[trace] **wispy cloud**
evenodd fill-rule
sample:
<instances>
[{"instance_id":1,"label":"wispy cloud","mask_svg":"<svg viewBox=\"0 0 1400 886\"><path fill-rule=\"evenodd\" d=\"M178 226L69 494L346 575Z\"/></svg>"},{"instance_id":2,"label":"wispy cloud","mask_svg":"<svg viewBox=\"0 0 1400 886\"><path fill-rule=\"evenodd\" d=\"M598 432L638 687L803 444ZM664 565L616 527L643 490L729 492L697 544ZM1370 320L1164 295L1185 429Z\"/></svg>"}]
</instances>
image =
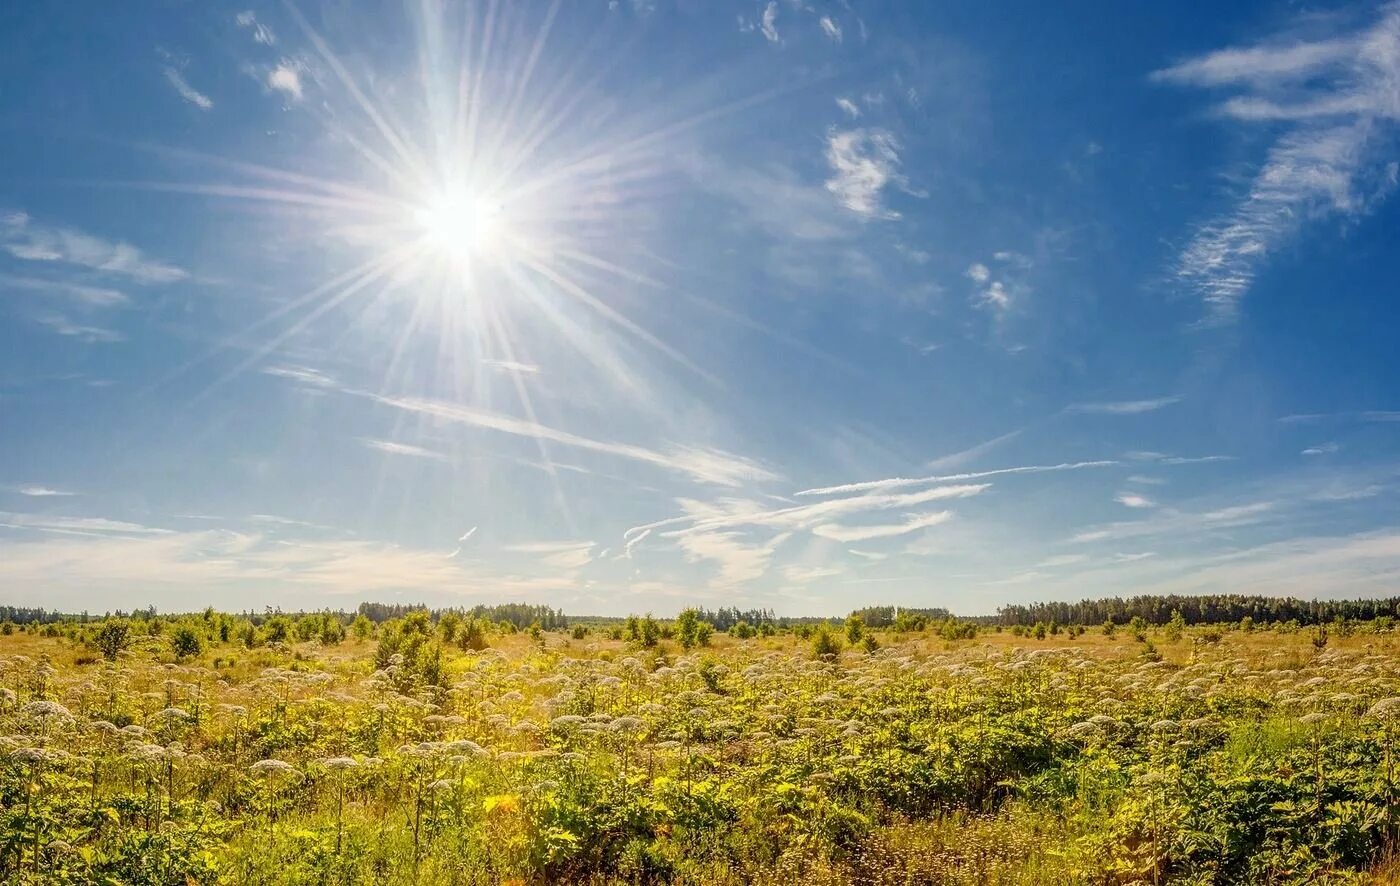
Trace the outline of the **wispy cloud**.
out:
<instances>
[{"instance_id":1,"label":"wispy cloud","mask_svg":"<svg viewBox=\"0 0 1400 886\"><path fill-rule=\"evenodd\" d=\"M370 438L359 438L366 447L388 454L440 461L449 461L445 454L414 445L392 441Z\"/></svg>"},{"instance_id":2,"label":"wispy cloud","mask_svg":"<svg viewBox=\"0 0 1400 886\"><path fill-rule=\"evenodd\" d=\"M181 72L173 66L165 66L164 71L165 77L182 99L202 110L207 111L213 108L214 102L206 95L200 92L190 85Z\"/></svg>"},{"instance_id":3,"label":"wispy cloud","mask_svg":"<svg viewBox=\"0 0 1400 886\"><path fill-rule=\"evenodd\" d=\"M272 29L264 23L258 21L254 11L247 10L237 14L235 19L238 26L251 31L255 42L268 46L276 45L276 36Z\"/></svg>"},{"instance_id":4,"label":"wispy cloud","mask_svg":"<svg viewBox=\"0 0 1400 886\"><path fill-rule=\"evenodd\" d=\"M1169 396L1160 398L1126 401L1090 402L1073 404L1066 408L1066 413L1121 415L1132 415L1152 412L1181 401L1181 396Z\"/></svg>"},{"instance_id":5,"label":"wispy cloud","mask_svg":"<svg viewBox=\"0 0 1400 886\"><path fill-rule=\"evenodd\" d=\"M140 250L126 243L108 241L71 228L36 223L23 211L0 211L0 247L17 258L28 261L66 263L98 271L125 276L142 283L168 283L187 278L187 272L175 266L146 257Z\"/></svg>"},{"instance_id":6,"label":"wispy cloud","mask_svg":"<svg viewBox=\"0 0 1400 886\"><path fill-rule=\"evenodd\" d=\"M985 471L912 478L899 477L809 489L796 492L795 496L817 496L842 495L859 492L878 491L906 487L977 480L996 476L1068 471L1115 466L1122 463L1112 460L1101 460L1051 465L1036 465L994 469Z\"/></svg>"},{"instance_id":7,"label":"wispy cloud","mask_svg":"<svg viewBox=\"0 0 1400 886\"><path fill-rule=\"evenodd\" d=\"M1262 122L1282 129L1242 197L1230 211L1201 225L1178 259L1177 276L1198 291L1215 322L1232 319L1267 256L1299 232L1308 220L1329 215L1352 217L1365 213L1380 195L1396 185L1397 165L1379 148L1391 139L1389 122L1400 118L1400 95L1394 87L1400 79L1400 10L1390 4L1370 28L1324 39L1276 39L1245 47L1227 48L1153 73L1156 82L1235 91L1217 109L1222 117L1257 125Z\"/></svg>"},{"instance_id":8,"label":"wispy cloud","mask_svg":"<svg viewBox=\"0 0 1400 886\"><path fill-rule=\"evenodd\" d=\"M1149 498L1138 493L1127 491L1118 493L1115 497L1115 501L1129 508L1142 509L1147 509L1156 507L1156 502Z\"/></svg>"},{"instance_id":9,"label":"wispy cloud","mask_svg":"<svg viewBox=\"0 0 1400 886\"><path fill-rule=\"evenodd\" d=\"M760 29L765 38L770 42L777 43L780 39L776 26L779 10L778 0L770 0L762 11Z\"/></svg>"},{"instance_id":10,"label":"wispy cloud","mask_svg":"<svg viewBox=\"0 0 1400 886\"><path fill-rule=\"evenodd\" d=\"M541 562L557 569L570 570L580 569L592 561L591 551L597 546L592 542L562 541L558 542L535 542L519 543L505 546L504 550L511 553L524 554L536 558Z\"/></svg>"},{"instance_id":11,"label":"wispy cloud","mask_svg":"<svg viewBox=\"0 0 1400 886\"><path fill-rule=\"evenodd\" d=\"M123 293L114 289L80 284L64 281L4 274L0 274L0 286L17 288L61 296L86 307L95 308L104 308L124 306L130 303L130 299Z\"/></svg>"},{"instance_id":12,"label":"wispy cloud","mask_svg":"<svg viewBox=\"0 0 1400 886\"><path fill-rule=\"evenodd\" d=\"M1336 442L1329 442L1306 448L1301 451L1301 454L1307 456L1317 456L1333 454L1339 451L1341 447Z\"/></svg>"},{"instance_id":13,"label":"wispy cloud","mask_svg":"<svg viewBox=\"0 0 1400 886\"><path fill-rule=\"evenodd\" d=\"M892 133L882 129L862 129L842 130L834 128L827 135L826 158L833 176L826 181L826 187L844 207L864 219L896 219L900 215L883 205L883 191L890 183L901 184L899 145Z\"/></svg>"},{"instance_id":14,"label":"wispy cloud","mask_svg":"<svg viewBox=\"0 0 1400 886\"><path fill-rule=\"evenodd\" d=\"M261 369L262 374L293 381L300 386L315 389L334 389L338 384L334 378L319 370L303 366L293 365L275 365Z\"/></svg>"},{"instance_id":15,"label":"wispy cloud","mask_svg":"<svg viewBox=\"0 0 1400 886\"><path fill-rule=\"evenodd\" d=\"M64 534L99 535L113 534L128 535L165 535L169 530L151 527L131 522L94 517L78 517L21 513L0 511L0 527L41 532Z\"/></svg>"},{"instance_id":16,"label":"wispy cloud","mask_svg":"<svg viewBox=\"0 0 1400 886\"><path fill-rule=\"evenodd\" d=\"M952 511L941 511L928 514L911 516L899 523L862 526L852 526L830 523L820 524L813 528L813 534L840 542L859 542L883 538L895 537L922 529L940 525L952 517Z\"/></svg>"},{"instance_id":17,"label":"wispy cloud","mask_svg":"<svg viewBox=\"0 0 1400 886\"><path fill-rule=\"evenodd\" d=\"M1077 543L1089 543L1184 533L1207 533L1226 528L1246 526L1257 523L1276 507L1275 502L1265 501L1227 507L1203 512L1186 512L1164 509L1144 520L1119 522L1075 534L1071 540Z\"/></svg>"},{"instance_id":18,"label":"wispy cloud","mask_svg":"<svg viewBox=\"0 0 1400 886\"><path fill-rule=\"evenodd\" d=\"M37 484L27 484L8 488L19 494L30 497L64 497L76 495L75 493Z\"/></svg>"},{"instance_id":19,"label":"wispy cloud","mask_svg":"<svg viewBox=\"0 0 1400 886\"><path fill-rule=\"evenodd\" d=\"M593 439L538 423L476 408L426 399L363 394L376 402L409 412L498 433L548 442L648 464L688 476L695 481L723 486L738 487L749 483L776 480L778 475L752 460L716 449L679 445L663 451L637 445Z\"/></svg>"},{"instance_id":20,"label":"wispy cloud","mask_svg":"<svg viewBox=\"0 0 1400 886\"><path fill-rule=\"evenodd\" d=\"M1369 410L1356 412L1324 413L1296 414L1279 417L1278 422L1288 424L1305 424L1329 421L1353 421L1367 423L1387 423L1400 422L1400 411L1390 410Z\"/></svg>"},{"instance_id":21,"label":"wispy cloud","mask_svg":"<svg viewBox=\"0 0 1400 886\"><path fill-rule=\"evenodd\" d=\"M851 99L844 97L836 97L835 102L839 109L843 111L849 117L854 120L860 117L862 113L860 107Z\"/></svg>"},{"instance_id":22,"label":"wispy cloud","mask_svg":"<svg viewBox=\"0 0 1400 886\"><path fill-rule=\"evenodd\" d=\"M77 339L86 343L111 343L124 341L126 337L123 333L112 329L73 322L64 316L55 314L40 317L39 322L57 334Z\"/></svg>"},{"instance_id":23,"label":"wispy cloud","mask_svg":"<svg viewBox=\"0 0 1400 886\"><path fill-rule=\"evenodd\" d=\"M840 26L829 16L822 16L819 21L820 26L823 32L827 37L835 42L841 42L843 38L843 32Z\"/></svg>"},{"instance_id":24,"label":"wispy cloud","mask_svg":"<svg viewBox=\"0 0 1400 886\"><path fill-rule=\"evenodd\" d=\"M533 375L539 373L540 367L535 364L508 360L486 359L481 361L483 365L489 368L510 374L521 375Z\"/></svg>"},{"instance_id":25,"label":"wispy cloud","mask_svg":"<svg viewBox=\"0 0 1400 886\"><path fill-rule=\"evenodd\" d=\"M999 321L1004 318L1013 305L1013 291L1023 296L1029 289L1022 283L1006 279L1007 268L1003 267L994 275L993 269L983 262L973 262L964 273L974 283L974 290L971 301L974 307L990 312ZM997 261L1005 264L1018 254L1007 252L998 252L993 256ZM1023 270L1028 266L1017 262L1012 263Z\"/></svg>"}]
</instances>

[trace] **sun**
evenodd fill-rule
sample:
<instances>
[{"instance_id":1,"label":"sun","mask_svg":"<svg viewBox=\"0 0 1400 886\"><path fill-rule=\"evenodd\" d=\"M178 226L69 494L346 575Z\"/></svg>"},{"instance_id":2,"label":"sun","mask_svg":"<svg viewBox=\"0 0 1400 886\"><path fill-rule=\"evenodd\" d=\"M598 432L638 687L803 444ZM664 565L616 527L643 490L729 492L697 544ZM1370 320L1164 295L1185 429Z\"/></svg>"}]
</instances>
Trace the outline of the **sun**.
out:
<instances>
[{"instance_id":1,"label":"sun","mask_svg":"<svg viewBox=\"0 0 1400 886\"><path fill-rule=\"evenodd\" d=\"M505 239L505 224L498 203L489 197L462 186L451 185L443 188L425 198L412 210L413 221L420 235L430 250L443 257L463 263L490 256L501 248Z\"/></svg>"}]
</instances>

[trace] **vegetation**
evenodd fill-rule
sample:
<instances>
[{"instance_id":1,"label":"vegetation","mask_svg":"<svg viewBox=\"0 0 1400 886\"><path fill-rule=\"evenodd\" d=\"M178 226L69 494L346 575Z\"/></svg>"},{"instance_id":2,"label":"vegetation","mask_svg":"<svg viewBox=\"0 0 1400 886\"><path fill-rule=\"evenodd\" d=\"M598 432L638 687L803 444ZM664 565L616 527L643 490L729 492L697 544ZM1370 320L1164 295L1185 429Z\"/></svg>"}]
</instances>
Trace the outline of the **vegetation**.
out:
<instances>
[{"instance_id":1,"label":"vegetation","mask_svg":"<svg viewBox=\"0 0 1400 886\"><path fill-rule=\"evenodd\" d=\"M1400 815L1400 640L1389 612L1372 620L1272 618L1261 610L1234 623L1201 623L1181 604L1163 612L1126 609L1088 623L1059 620L1050 608L1028 625L982 625L938 612L862 610L843 620L729 619L726 633L696 609L669 620L637 615L605 631L534 607L443 611L368 606L355 613L157 616L152 610L96 620L35 613L0 636L0 878L33 883L959 883L1390 883Z\"/></svg>"}]
</instances>

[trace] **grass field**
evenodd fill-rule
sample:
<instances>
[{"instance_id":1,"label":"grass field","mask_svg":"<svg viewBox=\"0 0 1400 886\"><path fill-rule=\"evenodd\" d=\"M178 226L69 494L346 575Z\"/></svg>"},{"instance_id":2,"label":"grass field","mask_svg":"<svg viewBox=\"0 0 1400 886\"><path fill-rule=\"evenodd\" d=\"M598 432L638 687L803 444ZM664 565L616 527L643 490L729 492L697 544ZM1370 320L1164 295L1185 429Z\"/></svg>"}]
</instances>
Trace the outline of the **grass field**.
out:
<instances>
[{"instance_id":1,"label":"grass field","mask_svg":"<svg viewBox=\"0 0 1400 886\"><path fill-rule=\"evenodd\" d=\"M1024 636L986 629L959 641L924 632L821 631L815 639L784 632L740 640L720 632L691 650L663 638L652 648L594 633L483 633L464 643L465 630L411 617L341 640L240 640L234 618L216 614L172 621L34 627L0 636L0 871L7 882L214 883L1315 883L1394 882L1386 860L1396 832L1395 738L1400 730L1400 652L1395 634L1363 624L1321 636L1316 629L1161 628Z\"/></svg>"}]
</instances>

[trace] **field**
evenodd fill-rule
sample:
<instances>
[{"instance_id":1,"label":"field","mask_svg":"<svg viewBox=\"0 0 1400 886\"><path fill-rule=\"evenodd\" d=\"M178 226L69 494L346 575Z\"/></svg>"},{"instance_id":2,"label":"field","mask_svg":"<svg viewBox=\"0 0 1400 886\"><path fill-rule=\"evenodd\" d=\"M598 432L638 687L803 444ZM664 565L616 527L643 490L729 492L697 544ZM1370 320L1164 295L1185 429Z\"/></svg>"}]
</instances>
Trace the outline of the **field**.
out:
<instances>
[{"instance_id":1,"label":"field","mask_svg":"<svg viewBox=\"0 0 1400 886\"><path fill-rule=\"evenodd\" d=\"M1395 740L1400 729L1400 648L1387 623L1312 628L1168 627L1038 633L862 630L859 625L746 637L665 626L672 639L618 640L607 629L515 632L413 616L377 626L316 625L276 629L209 612L199 617L7 628L0 642L0 870L7 882L200 883L1174 883L1393 882L1389 853L1396 830Z\"/></svg>"}]
</instances>

